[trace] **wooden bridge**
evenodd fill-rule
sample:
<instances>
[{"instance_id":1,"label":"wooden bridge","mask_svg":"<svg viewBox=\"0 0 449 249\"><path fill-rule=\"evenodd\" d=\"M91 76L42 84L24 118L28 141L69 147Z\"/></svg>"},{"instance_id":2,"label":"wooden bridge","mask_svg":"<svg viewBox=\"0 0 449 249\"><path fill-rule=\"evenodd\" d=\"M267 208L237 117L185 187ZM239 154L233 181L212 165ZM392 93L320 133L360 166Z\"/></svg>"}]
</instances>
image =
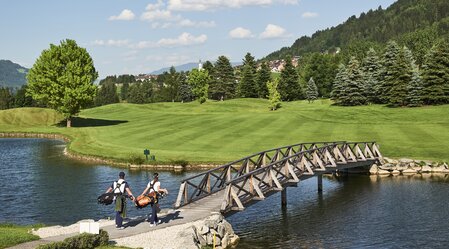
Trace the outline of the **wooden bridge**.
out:
<instances>
[{"instance_id":1,"label":"wooden bridge","mask_svg":"<svg viewBox=\"0 0 449 249\"><path fill-rule=\"evenodd\" d=\"M370 166L382 158L378 145L374 142L342 142L335 142L301 143L263 151L204 172L183 180L181 184L174 208L181 208L199 212L211 211L220 212L224 214L241 210L255 202L263 200L270 195L282 191L282 205L286 205L286 188L294 186L300 181L318 175L318 191L322 191L322 174L329 173L362 166Z\"/></svg>"}]
</instances>

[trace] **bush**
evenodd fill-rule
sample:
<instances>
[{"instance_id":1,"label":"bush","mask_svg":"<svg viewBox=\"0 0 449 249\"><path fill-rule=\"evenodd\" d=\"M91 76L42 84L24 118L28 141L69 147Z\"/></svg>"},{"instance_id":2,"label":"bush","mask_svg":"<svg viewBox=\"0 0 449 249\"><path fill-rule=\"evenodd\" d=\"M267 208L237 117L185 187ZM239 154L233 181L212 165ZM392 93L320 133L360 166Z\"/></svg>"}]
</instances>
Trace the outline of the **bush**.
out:
<instances>
[{"instance_id":1,"label":"bush","mask_svg":"<svg viewBox=\"0 0 449 249\"><path fill-rule=\"evenodd\" d=\"M100 230L100 234L97 235L93 234L84 233L73 237L67 238L63 241L42 245L39 246L38 249L93 249L99 246L104 246L108 245L109 237L108 233L104 230Z\"/></svg>"},{"instance_id":2,"label":"bush","mask_svg":"<svg viewBox=\"0 0 449 249\"><path fill-rule=\"evenodd\" d=\"M179 166L185 167L189 165L189 162L186 160L172 160L171 163L173 165L181 165Z\"/></svg>"},{"instance_id":3,"label":"bush","mask_svg":"<svg viewBox=\"0 0 449 249\"><path fill-rule=\"evenodd\" d=\"M137 165L140 165L144 163L145 161L145 160L142 156L134 154L129 156L129 163Z\"/></svg>"}]
</instances>

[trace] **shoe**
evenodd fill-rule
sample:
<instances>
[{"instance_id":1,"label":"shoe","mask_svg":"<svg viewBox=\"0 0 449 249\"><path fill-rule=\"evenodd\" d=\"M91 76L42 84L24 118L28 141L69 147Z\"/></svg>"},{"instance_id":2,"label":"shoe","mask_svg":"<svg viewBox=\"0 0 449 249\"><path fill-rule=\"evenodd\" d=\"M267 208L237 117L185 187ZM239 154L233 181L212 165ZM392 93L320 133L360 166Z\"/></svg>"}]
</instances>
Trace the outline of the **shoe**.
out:
<instances>
[{"instance_id":1,"label":"shoe","mask_svg":"<svg viewBox=\"0 0 449 249\"><path fill-rule=\"evenodd\" d=\"M117 226L115 227L119 230L122 230L126 228L122 226L121 226Z\"/></svg>"},{"instance_id":2,"label":"shoe","mask_svg":"<svg viewBox=\"0 0 449 249\"><path fill-rule=\"evenodd\" d=\"M157 223L157 225L161 224L161 220L158 220Z\"/></svg>"},{"instance_id":3,"label":"shoe","mask_svg":"<svg viewBox=\"0 0 449 249\"><path fill-rule=\"evenodd\" d=\"M154 227L155 225L156 224L150 223L150 227Z\"/></svg>"}]
</instances>

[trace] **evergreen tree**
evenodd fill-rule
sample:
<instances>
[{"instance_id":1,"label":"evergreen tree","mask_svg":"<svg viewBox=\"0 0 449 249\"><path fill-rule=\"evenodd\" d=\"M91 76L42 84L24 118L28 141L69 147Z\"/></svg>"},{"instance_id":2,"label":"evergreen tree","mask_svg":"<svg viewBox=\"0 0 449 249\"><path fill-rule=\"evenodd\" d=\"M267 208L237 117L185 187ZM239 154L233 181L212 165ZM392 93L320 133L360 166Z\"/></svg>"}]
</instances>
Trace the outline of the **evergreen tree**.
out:
<instances>
[{"instance_id":1,"label":"evergreen tree","mask_svg":"<svg viewBox=\"0 0 449 249\"><path fill-rule=\"evenodd\" d=\"M82 108L91 104L96 94L97 88L93 83L97 79L98 75L92 59L87 50L78 46L74 40L66 40L57 45L51 44L49 49L43 51L27 75L28 83L27 94L36 100L47 104L50 108L54 109L63 115L67 121L67 127L71 127L71 117L77 114Z\"/></svg>"},{"instance_id":2,"label":"evergreen tree","mask_svg":"<svg viewBox=\"0 0 449 249\"><path fill-rule=\"evenodd\" d=\"M127 98L128 102L131 103L139 104L150 103L153 96L153 88L152 84L148 81L145 81L142 83L137 82L129 86L129 92Z\"/></svg>"},{"instance_id":3,"label":"evergreen tree","mask_svg":"<svg viewBox=\"0 0 449 249\"><path fill-rule=\"evenodd\" d=\"M213 63L208 60L209 61L206 61L203 65L203 69L208 71L208 73L210 76L213 75L214 71L214 67Z\"/></svg>"},{"instance_id":4,"label":"evergreen tree","mask_svg":"<svg viewBox=\"0 0 449 249\"><path fill-rule=\"evenodd\" d=\"M279 82L278 90L280 94L283 101L292 101L297 100L302 98L302 91L301 86L299 83L299 76L293 65L290 57L288 56L285 61L284 67L281 71L281 74Z\"/></svg>"},{"instance_id":5,"label":"evergreen tree","mask_svg":"<svg viewBox=\"0 0 449 249\"><path fill-rule=\"evenodd\" d=\"M392 90L393 86L395 85L396 81L400 76L401 70L398 66L398 61L400 56L401 50L397 43L394 41L388 41L386 49L384 55L382 59L382 71L381 75L382 79L381 84L382 94L380 97L380 102L386 104L391 102L390 99L393 95Z\"/></svg>"},{"instance_id":6,"label":"evergreen tree","mask_svg":"<svg viewBox=\"0 0 449 249\"><path fill-rule=\"evenodd\" d=\"M165 97L166 101L170 101L174 102L175 101L179 101L179 97L178 95L180 83L180 75L173 66L171 66L169 72L164 82L165 90L164 88Z\"/></svg>"},{"instance_id":7,"label":"evergreen tree","mask_svg":"<svg viewBox=\"0 0 449 249\"><path fill-rule=\"evenodd\" d=\"M307 79L313 78L315 80L319 94L319 96L326 97L330 97L332 86L333 81L337 73L338 65L340 60L339 57L329 54L317 53L313 53L307 56L303 56L300 60L300 65L302 65L299 69L303 81L303 85L307 85Z\"/></svg>"},{"instance_id":8,"label":"evergreen tree","mask_svg":"<svg viewBox=\"0 0 449 249\"><path fill-rule=\"evenodd\" d=\"M422 98L423 90L423 84L419 69L417 66L415 66L412 73L412 78L410 83L407 88L408 95L407 96L407 105L410 107L415 107L422 106L423 104Z\"/></svg>"},{"instance_id":9,"label":"evergreen tree","mask_svg":"<svg viewBox=\"0 0 449 249\"><path fill-rule=\"evenodd\" d=\"M366 104L366 97L364 96L363 79L364 76L362 71L360 68L360 64L358 60L354 57L352 57L347 67L347 80L345 80L344 88L340 95L340 104L347 106L353 106L362 105Z\"/></svg>"},{"instance_id":10,"label":"evergreen tree","mask_svg":"<svg viewBox=\"0 0 449 249\"><path fill-rule=\"evenodd\" d=\"M100 106L119 102L119 98L117 92L117 88L115 84L113 83L105 83L99 87L101 88L99 89L94 101L96 106Z\"/></svg>"},{"instance_id":11,"label":"evergreen tree","mask_svg":"<svg viewBox=\"0 0 449 249\"><path fill-rule=\"evenodd\" d=\"M0 110L3 110L8 109L13 107L13 101L14 101L13 97L9 88L5 88L1 87L0 90Z\"/></svg>"},{"instance_id":12,"label":"evergreen tree","mask_svg":"<svg viewBox=\"0 0 449 249\"><path fill-rule=\"evenodd\" d=\"M345 90L348 78L346 67L344 64L340 64L338 70L337 74L334 80L333 87L333 89L331 93L331 97L337 105L341 104L341 101L344 94L344 90Z\"/></svg>"},{"instance_id":13,"label":"evergreen tree","mask_svg":"<svg viewBox=\"0 0 449 249\"><path fill-rule=\"evenodd\" d=\"M267 88L269 93L268 98L270 104L269 109L270 107L270 110L274 111L281 107L281 96L278 90L279 80L280 79L275 79L275 80L267 82Z\"/></svg>"},{"instance_id":14,"label":"evergreen tree","mask_svg":"<svg viewBox=\"0 0 449 249\"><path fill-rule=\"evenodd\" d=\"M27 85L23 85L16 93L14 97L14 106L15 108L22 107L30 107L34 105L34 103L32 97L26 95L27 87Z\"/></svg>"},{"instance_id":15,"label":"evergreen tree","mask_svg":"<svg viewBox=\"0 0 449 249\"><path fill-rule=\"evenodd\" d=\"M362 68L364 75L364 90L366 98L369 103L381 103L380 97L382 93L380 84L381 82L381 72L382 68L379 57L374 49L370 48L367 55L363 61Z\"/></svg>"},{"instance_id":16,"label":"evergreen tree","mask_svg":"<svg viewBox=\"0 0 449 249\"><path fill-rule=\"evenodd\" d=\"M261 66L258 72L257 73L258 93L258 97L261 98L267 98L268 96L268 91L267 84L270 80L271 82L271 72L269 67L267 63L266 62L262 62Z\"/></svg>"},{"instance_id":17,"label":"evergreen tree","mask_svg":"<svg viewBox=\"0 0 449 249\"><path fill-rule=\"evenodd\" d=\"M126 82L122 84L120 95L120 99L123 101L125 101L127 98L129 90L129 84L130 83Z\"/></svg>"},{"instance_id":18,"label":"evergreen tree","mask_svg":"<svg viewBox=\"0 0 449 249\"><path fill-rule=\"evenodd\" d=\"M391 75L395 75L395 79L390 79L393 83L391 87L389 99L388 104L394 106L405 106L407 105L406 101L408 93L408 86L410 83L412 78L412 74L414 63L413 56L408 48L404 47L400 52L395 65L390 69L393 70Z\"/></svg>"},{"instance_id":19,"label":"evergreen tree","mask_svg":"<svg viewBox=\"0 0 449 249\"><path fill-rule=\"evenodd\" d=\"M193 69L190 73L188 78L188 82L192 88L192 91L195 96L201 104L205 102L206 102L207 98L210 79L209 75L207 70L203 70Z\"/></svg>"},{"instance_id":20,"label":"evergreen tree","mask_svg":"<svg viewBox=\"0 0 449 249\"><path fill-rule=\"evenodd\" d=\"M425 104L431 105L449 103L449 48L448 41L443 40L436 43L426 56L425 61L423 67L423 81L424 85L423 94L423 100Z\"/></svg>"},{"instance_id":21,"label":"evergreen tree","mask_svg":"<svg viewBox=\"0 0 449 249\"><path fill-rule=\"evenodd\" d=\"M240 82L240 96L244 98L257 98L258 96L258 86L256 81L257 73L256 63L253 56L249 53L248 52L243 60L242 75Z\"/></svg>"},{"instance_id":22,"label":"evergreen tree","mask_svg":"<svg viewBox=\"0 0 449 249\"><path fill-rule=\"evenodd\" d=\"M179 95L181 99L182 102L190 102L194 99L194 95L193 94L191 85L186 82L185 82L181 84L179 88Z\"/></svg>"},{"instance_id":23,"label":"evergreen tree","mask_svg":"<svg viewBox=\"0 0 449 249\"><path fill-rule=\"evenodd\" d=\"M231 99L235 97L237 92L237 85L235 77L233 68L228 58L224 56L219 56L217 61L214 66L212 78L209 87L209 95L211 99L219 100L224 99Z\"/></svg>"},{"instance_id":24,"label":"evergreen tree","mask_svg":"<svg viewBox=\"0 0 449 249\"><path fill-rule=\"evenodd\" d=\"M307 84L306 96L309 103L312 102L317 99L318 95L318 90L316 85L315 82L311 76Z\"/></svg>"}]
</instances>

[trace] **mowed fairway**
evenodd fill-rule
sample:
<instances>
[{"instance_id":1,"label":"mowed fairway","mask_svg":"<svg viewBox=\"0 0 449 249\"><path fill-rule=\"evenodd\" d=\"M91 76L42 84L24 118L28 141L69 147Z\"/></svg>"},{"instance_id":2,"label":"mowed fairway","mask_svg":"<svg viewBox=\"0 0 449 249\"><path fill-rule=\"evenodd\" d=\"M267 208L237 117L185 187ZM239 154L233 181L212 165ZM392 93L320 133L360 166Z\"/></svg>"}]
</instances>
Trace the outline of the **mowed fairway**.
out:
<instances>
[{"instance_id":1,"label":"mowed fairway","mask_svg":"<svg viewBox=\"0 0 449 249\"><path fill-rule=\"evenodd\" d=\"M378 105L355 107L342 107L332 106L330 100L320 100L310 104L305 101L286 103L278 111L272 112L268 110L268 101L259 99L238 99L221 102L209 101L202 105L196 102L188 103L159 103L142 105L128 104L117 104L84 110L80 115L83 119L74 121L74 125L79 127L67 128L55 125L61 118L51 110L32 108L26 108L0 111L0 131L19 131L57 133L68 135L72 140L70 150L84 154L126 160L132 155L143 155L144 148L149 148L159 162L166 163L175 160L186 160L191 163L209 162L214 163L227 162L255 152L279 146L301 142L324 141L377 141L381 146L383 154L390 157L405 157L443 161L449 161L449 105L417 108L390 108Z\"/></svg>"}]
</instances>

